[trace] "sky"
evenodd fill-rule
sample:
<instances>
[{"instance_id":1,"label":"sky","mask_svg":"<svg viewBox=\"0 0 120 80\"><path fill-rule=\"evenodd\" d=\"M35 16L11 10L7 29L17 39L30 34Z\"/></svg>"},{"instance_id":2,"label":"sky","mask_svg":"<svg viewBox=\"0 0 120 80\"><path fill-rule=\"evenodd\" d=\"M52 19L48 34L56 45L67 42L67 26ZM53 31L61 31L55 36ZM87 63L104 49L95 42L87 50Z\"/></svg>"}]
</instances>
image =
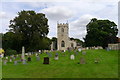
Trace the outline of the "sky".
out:
<instances>
[{"instance_id":1,"label":"sky","mask_svg":"<svg viewBox=\"0 0 120 80\"><path fill-rule=\"evenodd\" d=\"M7 32L9 29L9 21L15 18L16 15L17 17L17 13L21 11L22 10L33 10L37 13L42 13L46 14L46 18L48 18L49 31L48 38L57 37L57 22L60 23L69 23L69 36L75 38L80 38L82 41L86 34L86 26L90 21L92 18L103 19L101 20L107 19L114 22L118 25L118 0L2 0L0 3L0 34L1 32L3 33Z\"/></svg>"}]
</instances>

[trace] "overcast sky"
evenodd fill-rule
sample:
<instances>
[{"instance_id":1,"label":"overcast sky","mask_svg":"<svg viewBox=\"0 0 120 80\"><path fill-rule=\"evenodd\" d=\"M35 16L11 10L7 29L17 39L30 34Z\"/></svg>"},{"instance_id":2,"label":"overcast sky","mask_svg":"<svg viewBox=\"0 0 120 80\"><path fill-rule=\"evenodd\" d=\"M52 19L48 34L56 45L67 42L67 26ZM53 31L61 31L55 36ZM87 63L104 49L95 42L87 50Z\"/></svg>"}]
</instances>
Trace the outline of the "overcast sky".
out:
<instances>
[{"instance_id":1,"label":"overcast sky","mask_svg":"<svg viewBox=\"0 0 120 80\"><path fill-rule=\"evenodd\" d=\"M17 17L17 12L19 12L22 10L33 10L38 13L45 13L47 18L48 18L48 22L50 31L49 32L48 37L57 37L57 21L60 23L66 23L68 20L69 26L69 36L72 37L76 38L83 39L84 36L85 38L86 32L86 26L90 20L90 19L94 18L101 19L108 19L114 22L118 25L118 0L58 0L60 1L56 0L2 0L0 3L0 21L3 21L1 22L0 23L0 32L2 32L4 33L8 31L5 29L9 29L9 21L15 17L16 15Z\"/></svg>"}]
</instances>

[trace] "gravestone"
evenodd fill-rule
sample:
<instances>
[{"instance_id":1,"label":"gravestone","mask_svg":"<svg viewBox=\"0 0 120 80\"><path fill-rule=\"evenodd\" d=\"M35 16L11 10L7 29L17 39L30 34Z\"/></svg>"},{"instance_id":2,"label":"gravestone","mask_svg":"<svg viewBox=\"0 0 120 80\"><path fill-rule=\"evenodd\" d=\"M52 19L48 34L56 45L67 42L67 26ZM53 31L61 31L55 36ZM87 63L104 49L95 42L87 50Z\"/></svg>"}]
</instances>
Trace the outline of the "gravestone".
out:
<instances>
[{"instance_id":1,"label":"gravestone","mask_svg":"<svg viewBox=\"0 0 120 80\"><path fill-rule=\"evenodd\" d=\"M109 51L111 50L107 47L106 50Z\"/></svg>"},{"instance_id":2,"label":"gravestone","mask_svg":"<svg viewBox=\"0 0 120 80\"><path fill-rule=\"evenodd\" d=\"M81 48L79 48L78 51L81 52Z\"/></svg>"},{"instance_id":3,"label":"gravestone","mask_svg":"<svg viewBox=\"0 0 120 80\"><path fill-rule=\"evenodd\" d=\"M49 57L44 57L44 61L43 64L49 64Z\"/></svg>"},{"instance_id":4,"label":"gravestone","mask_svg":"<svg viewBox=\"0 0 120 80\"><path fill-rule=\"evenodd\" d=\"M28 61L31 61L31 57L28 57Z\"/></svg>"},{"instance_id":5,"label":"gravestone","mask_svg":"<svg viewBox=\"0 0 120 80\"><path fill-rule=\"evenodd\" d=\"M4 65L7 65L7 59L6 59L3 61Z\"/></svg>"},{"instance_id":6,"label":"gravestone","mask_svg":"<svg viewBox=\"0 0 120 80\"><path fill-rule=\"evenodd\" d=\"M9 62L12 62L12 59L10 58Z\"/></svg>"},{"instance_id":7,"label":"gravestone","mask_svg":"<svg viewBox=\"0 0 120 80\"><path fill-rule=\"evenodd\" d=\"M78 55L78 52L75 52L76 55Z\"/></svg>"},{"instance_id":8,"label":"gravestone","mask_svg":"<svg viewBox=\"0 0 120 80\"><path fill-rule=\"evenodd\" d=\"M23 64L27 64L25 58L22 62Z\"/></svg>"},{"instance_id":9,"label":"gravestone","mask_svg":"<svg viewBox=\"0 0 120 80\"><path fill-rule=\"evenodd\" d=\"M38 53L36 53L35 55L37 58L38 54Z\"/></svg>"},{"instance_id":10,"label":"gravestone","mask_svg":"<svg viewBox=\"0 0 120 80\"><path fill-rule=\"evenodd\" d=\"M37 54L36 59L38 62L40 59L40 58Z\"/></svg>"},{"instance_id":11,"label":"gravestone","mask_svg":"<svg viewBox=\"0 0 120 80\"><path fill-rule=\"evenodd\" d=\"M74 54L73 56L72 54L70 57L71 60L74 60L75 58Z\"/></svg>"},{"instance_id":12,"label":"gravestone","mask_svg":"<svg viewBox=\"0 0 120 80\"><path fill-rule=\"evenodd\" d=\"M5 58L8 60L8 57Z\"/></svg>"},{"instance_id":13,"label":"gravestone","mask_svg":"<svg viewBox=\"0 0 120 80\"><path fill-rule=\"evenodd\" d=\"M47 53L49 57L52 57L52 54L51 53Z\"/></svg>"},{"instance_id":14,"label":"gravestone","mask_svg":"<svg viewBox=\"0 0 120 80\"><path fill-rule=\"evenodd\" d=\"M58 60L59 59L58 55L55 55L55 60Z\"/></svg>"},{"instance_id":15,"label":"gravestone","mask_svg":"<svg viewBox=\"0 0 120 80\"><path fill-rule=\"evenodd\" d=\"M15 60L14 63L14 65L17 65L17 60Z\"/></svg>"},{"instance_id":16,"label":"gravestone","mask_svg":"<svg viewBox=\"0 0 120 80\"><path fill-rule=\"evenodd\" d=\"M86 64L85 60L82 56L80 59L80 64Z\"/></svg>"},{"instance_id":17,"label":"gravestone","mask_svg":"<svg viewBox=\"0 0 120 80\"><path fill-rule=\"evenodd\" d=\"M84 55L86 55L86 52L84 51L81 53Z\"/></svg>"}]
</instances>

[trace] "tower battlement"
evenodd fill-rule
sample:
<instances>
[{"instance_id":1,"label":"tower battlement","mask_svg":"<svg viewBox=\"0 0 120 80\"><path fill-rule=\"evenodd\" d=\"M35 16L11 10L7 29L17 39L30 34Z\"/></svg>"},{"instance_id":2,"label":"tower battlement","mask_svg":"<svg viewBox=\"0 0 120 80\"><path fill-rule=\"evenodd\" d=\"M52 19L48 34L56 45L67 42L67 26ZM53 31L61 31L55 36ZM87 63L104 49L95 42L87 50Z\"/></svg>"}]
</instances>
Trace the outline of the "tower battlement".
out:
<instances>
[{"instance_id":1,"label":"tower battlement","mask_svg":"<svg viewBox=\"0 0 120 80\"><path fill-rule=\"evenodd\" d=\"M68 23L59 23L56 25L61 26L68 26Z\"/></svg>"}]
</instances>

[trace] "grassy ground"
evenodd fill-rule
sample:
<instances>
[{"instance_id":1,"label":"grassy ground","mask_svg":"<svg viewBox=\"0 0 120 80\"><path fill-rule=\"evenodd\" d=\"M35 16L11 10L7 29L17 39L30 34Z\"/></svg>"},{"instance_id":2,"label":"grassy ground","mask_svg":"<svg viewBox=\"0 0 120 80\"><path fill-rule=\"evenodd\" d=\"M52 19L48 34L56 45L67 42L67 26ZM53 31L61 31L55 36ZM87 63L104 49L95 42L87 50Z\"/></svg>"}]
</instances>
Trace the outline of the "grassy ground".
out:
<instances>
[{"instance_id":1,"label":"grassy ground","mask_svg":"<svg viewBox=\"0 0 120 80\"><path fill-rule=\"evenodd\" d=\"M26 64L19 63L16 65L13 64L15 63L10 63L10 61L7 65L3 65L2 68L2 77L5 78L118 78L118 52L116 51L97 50L87 50L86 53L86 55L82 55L82 54L80 51L78 55L75 55L75 60L70 60L70 54L74 54L74 52L67 53L69 52L61 53L59 51L59 60L54 60L54 58L55 52L52 52L52 57L50 59L50 64L48 65L42 64L43 62L43 57L48 56L45 54L40 54L40 61L36 61L36 57L35 56L31 56L33 61ZM78 64L79 60L80 62L80 57L84 57L87 63L88 64ZM95 57L100 59L100 63L96 64L94 62ZM63 54L66 54L64 57Z\"/></svg>"}]
</instances>

